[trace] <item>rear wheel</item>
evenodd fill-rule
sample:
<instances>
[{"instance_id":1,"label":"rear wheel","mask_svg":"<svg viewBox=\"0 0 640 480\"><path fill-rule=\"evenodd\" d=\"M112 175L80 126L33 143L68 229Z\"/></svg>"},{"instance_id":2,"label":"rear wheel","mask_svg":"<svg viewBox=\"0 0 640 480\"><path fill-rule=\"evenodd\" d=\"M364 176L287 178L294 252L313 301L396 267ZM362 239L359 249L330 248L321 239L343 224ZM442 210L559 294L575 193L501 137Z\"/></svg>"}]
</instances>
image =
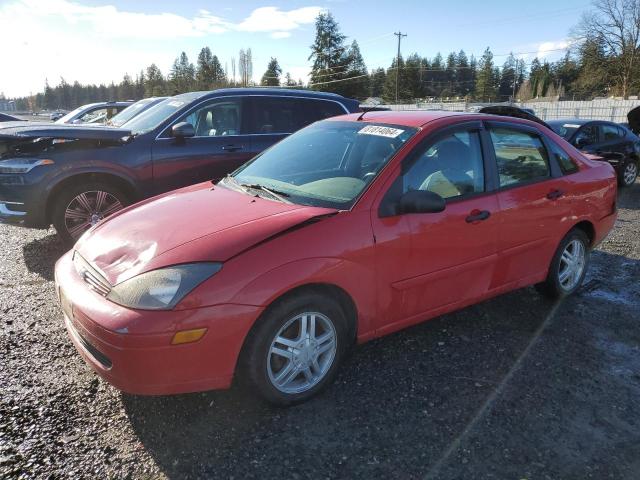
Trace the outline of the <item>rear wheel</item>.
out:
<instances>
[{"instance_id":1,"label":"rear wheel","mask_svg":"<svg viewBox=\"0 0 640 480\"><path fill-rule=\"evenodd\" d=\"M241 374L253 390L270 403L280 406L286 406L302 402L316 395L333 381L348 346L348 331L346 317L338 302L329 297L311 292L306 292L284 300L267 311L248 336L241 360Z\"/></svg>"},{"instance_id":2,"label":"rear wheel","mask_svg":"<svg viewBox=\"0 0 640 480\"><path fill-rule=\"evenodd\" d=\"M628 159L623 165L619 173L618 178L620 186L628 187L634 184L638 176L638 163L633 159Z\"/></svg>"},{"instance_id":3,"label":"rear wheel","mask_svg":"<svg viewBox=\"0 0 640 480\"><path fill-rule=\"evenodd\" d=\"M552 260L547 278L543 283L537 285L538 290L550 297L555 299L565 297L573 293L580 288L586 274L589 258L589 251L590 243L586 234L581 229L574 229L566 235L560 244Z\"/></svg>"},{"instance_id":4,"label":"rear wheel","mask_svg":"<svg viewBox=\"0 0 640 480\"><path fill-rule=\"evenodd\" d=\"M60 238L69 246L76 242L84 232L103 219L129 205L129 199L121 190L108 184L99 182L92 182L69 189L59 194L55 202L52 218L52 222Z\"/></svg>"}]
</instances>

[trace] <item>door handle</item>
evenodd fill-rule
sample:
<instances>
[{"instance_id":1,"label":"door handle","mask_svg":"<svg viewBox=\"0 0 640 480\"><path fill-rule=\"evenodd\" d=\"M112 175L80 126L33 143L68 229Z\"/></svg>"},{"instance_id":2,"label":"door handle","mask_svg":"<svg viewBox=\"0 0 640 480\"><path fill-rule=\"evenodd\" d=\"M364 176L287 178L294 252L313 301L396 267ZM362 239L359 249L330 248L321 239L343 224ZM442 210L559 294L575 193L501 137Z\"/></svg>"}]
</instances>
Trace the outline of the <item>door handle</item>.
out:
<instances>
[{"instance_id":1,"label":"door handle","mask_svg":"<svg viewBox=\"0 0 640 480\"><path fill-rule=\"evenodd\" d=\"M466 222L468 223L472 223L474 224L478 222L487 220L491 215L492 214L488 211L484 210L483 211L477 210L473 210L470 215L466 217Z\"/></svg>"},{"instance_id":2,"label":"door handle","mask_svg":"<svg viewBox=\"0 0 640 480\"><path fill-rule=\"evenodd\" d=\"M234 152L240 150L244 149L243 148L242 146L234 145L224 145L226 146L222 146L222 150L230 152Z\"/></svg>"},{"instance_id":3,"label":"door handle","mask_svg":"<svg viewBox=\"0 0 640 480\"><path fill-rule=\"evenodd\" d=\"M561 190L553 190L547 194L547 198L550 200L556 200L560 198L564 195L564 192Z\"/></svg>"}]
</instances>

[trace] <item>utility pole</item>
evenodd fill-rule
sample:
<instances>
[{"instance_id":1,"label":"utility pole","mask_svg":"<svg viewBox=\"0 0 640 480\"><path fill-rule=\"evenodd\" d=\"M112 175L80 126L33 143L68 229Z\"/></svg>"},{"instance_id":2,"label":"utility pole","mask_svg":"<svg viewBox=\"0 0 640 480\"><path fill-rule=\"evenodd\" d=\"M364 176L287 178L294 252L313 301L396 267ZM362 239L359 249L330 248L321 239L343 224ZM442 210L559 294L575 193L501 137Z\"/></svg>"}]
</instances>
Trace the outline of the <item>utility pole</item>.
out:
<instances>
[{"instance_id":1,"label":"utility pole","mask_svg":"<svg viewBox=\"0 0 640 480\"><path fill-rule=\"evenodd\" d=\"M401 41L402 37L406 37L407 35L408 34L403 34L399 31L400 32L395 32L394 35L398 37L398 45L396 63L396 82L395 101L397 105L398 103L398 93L399 77L400 69L399 65L400 55L400 51Z\"/></svg>"}]
</instances>

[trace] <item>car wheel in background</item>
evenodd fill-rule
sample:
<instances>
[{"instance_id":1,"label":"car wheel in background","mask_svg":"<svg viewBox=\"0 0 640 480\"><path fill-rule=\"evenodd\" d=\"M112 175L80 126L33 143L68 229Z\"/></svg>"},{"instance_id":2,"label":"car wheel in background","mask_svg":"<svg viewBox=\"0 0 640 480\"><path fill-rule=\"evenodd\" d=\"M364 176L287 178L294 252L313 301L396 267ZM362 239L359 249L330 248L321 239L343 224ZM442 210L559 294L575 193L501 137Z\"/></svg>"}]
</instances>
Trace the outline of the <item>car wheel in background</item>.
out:
<instances>
[{"instance_id":1,"label":"car wheel in background","mask_svg":"<svg viewBox=\"0 0 640 480\"><path fill-rule=\"evenodd\" d=\"M265 400L279 406L286 406L302 402L317 394L334 380L339 366L349 346L347 320L339 303L330 297L312 292L305 292L286 299L269 308L258 321L248 336L242 354L239 372L243 380Z\"/></svg>"},{"instance_id":2,"label":"car wheel in background","mask_svg":"<svg viewBox=\"0 0 640 480\"><path fill-rule=\"evenodd\" d=\"M618 175L619 185L623 187L628 187L634 184L638 176L638 163L632 159L628 159L623 165Z\"/></svg>"},{"instance_id":3,"label":"car wheel in background","mask_svg":"<svg viewBox=\"0 0 640 480\"><path fill-rule=\"evenodd\" d=\"M543 283L536 285L539 291L549 297L556 299L565 297L574 293L581 286L587 271L590 253L590 242L586 234L581 230L576 228L569 232L564 238L560 244L552 260L547 278Z\"/></svg>"},{"instance_id":4,"label":"car wheel in background","mask_svg":"<svg viewBox=\"0 0 640 480\"><path fill-rule=\"evenodd\" d=\"M52 222L58 234L65 244L70 246L77 241L84 232L103 219L120 210L130 203L126 194L117 188L106 183L94 182L72 188L63 192L57 196L53 209Z\"/></svg>"}]
</instances>

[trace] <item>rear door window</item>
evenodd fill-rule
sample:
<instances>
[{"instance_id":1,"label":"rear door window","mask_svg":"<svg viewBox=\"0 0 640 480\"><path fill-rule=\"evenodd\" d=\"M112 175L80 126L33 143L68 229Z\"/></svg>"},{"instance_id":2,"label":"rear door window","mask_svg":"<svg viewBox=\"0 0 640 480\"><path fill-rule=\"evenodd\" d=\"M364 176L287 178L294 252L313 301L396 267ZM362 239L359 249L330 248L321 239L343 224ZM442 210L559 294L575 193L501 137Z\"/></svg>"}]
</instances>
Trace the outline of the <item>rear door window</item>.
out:
<instances>
[{"instance_id":1,"label":"rear door window","mask_svg":"<svg viewBox=\"0 0 640 480\"><path fill-rule=\"evenodd\" d=\"M577 172L579 169L578 167L567 153L552 141L549 141L552 156L554 157L560 167L562 173L566 175Z\"/></svg>"},{"instance_id":2,"label":"rear door window","mask_svg":"<svg viewBox=\"0 0 640 480\"><path fill-rule=\"evenodd\" d=\"M598 129L595 124L587 124L580 128L578 132L574 141L574 144L580 148L592 145L597 144L599 140L598 137Z\"/></svg>"},{"instance_id":3,"label":"rear door window","mask_svg":"<svg viewBox=\"0 0 640 480\"><path fill-rule=\"evenodd\" d=\"M550 178L550 171L548 154L541 139L538 135L511 127L493 127L489 129L497 163L497 168L499 176L499 184L501 188L530 183Z\"/></svg>"},{"instance_id":4,"label":"rear door window","mask_svg":"<svg viewBox=\"0 0 640 480\"><path fill-rule=\"evenodd\" d=\"M328 101L293 97L261 96L252 97L253 113L250 125L250 132L254 134L290 134L316 121L346 113L340 104Z\"/></svg>"},{"instance_id":5,"label":"rear door window","mask_svg":"<svg viewBox=\"0 0 640 480\"><path fill-rule=\"evenodd\" d=\"M624 136L621 129L615 125L605 124L601 124L600 129L601 127L602 137L604 142L614 141Z\"/></svg>"}]
</instances>

